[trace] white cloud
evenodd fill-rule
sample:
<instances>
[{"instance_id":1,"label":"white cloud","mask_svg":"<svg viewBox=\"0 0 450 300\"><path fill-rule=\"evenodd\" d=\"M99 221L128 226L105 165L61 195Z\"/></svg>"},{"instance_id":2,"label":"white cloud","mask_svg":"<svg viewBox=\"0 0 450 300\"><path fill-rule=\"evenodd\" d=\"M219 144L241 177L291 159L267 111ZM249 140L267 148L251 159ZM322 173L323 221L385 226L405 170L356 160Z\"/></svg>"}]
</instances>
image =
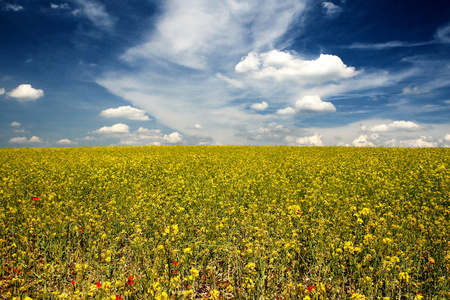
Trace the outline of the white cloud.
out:
<instances>
[{"instance_id":1,"label":"white cloud","mask_svg":"<svg viewBox=\"0 0 450 300\"><path fill-rule=\"evenodd\" d=\"M363 127L369 131L376 132L398 131L400 130L413 131L424 129L421 126L413 122L409 121L393 121L392 123L386 124L380 124L368 127Z\"/></svg>"},{"instance_id":2,"label":"white cloud","mask_svg":"<svg viewBox=\"0 0 450 300\"><path fill-rule=\"evenodd\" d=\"M16 127L21 126L21 123L17 122L13 122L9 124L11 125L9 126Z\"/></svg>"},{"instance_id":3,"label":"white cloud","mask_svg":"<svg viewBox=\"0 0 450 300\"><path fill-rule=\"evenodd\" d=\"M114 26L114 21L112 17L107 13L103 4L93 0L77 0L78 3L83 7L82 11L91 22L96 26L101 29L106 30L111 30ZM80 11L74 12L75 15Z\"/></svg>"},{"instance_id":4,"label":"white cloud","mask_svg":"<svg viewBox=\"0 0 450 300\"><path fill-rule=\"evenodd\" d=\"M297 112L294 108L290 107L288 107L281 109L277 110L277 112L276 113L280 115L293 115L297 113Z\"/></svg>"},{"instance_id":5,"label":"white cloud","mask_svg":"<svg viewBox=\"0 0 450 300\"><path fill-rule=\"evenodd\" d=\"M353 139L352 145L356 147L374 147L375 145L370 139L368 135L360 135L359 137L354 140Z\"/></svg>"},{"instance_id":6,"label":"white cloud","mask_svg":"<svg viewBox=\"0 0 450 300\"><path fill-rule=\"evenodd\" d=\"M7 11L13 11L15 12L23 10L25 8L22 5L6 3L4 6L4 10Z\"/></svg>"},{"instance_id":7,"label":"white cloud","mask_svg":"<svg viewBox=\"0 0 450 300\"><path fill-rule=\"evenodd\" d=\"M129 106L120 106L122 107L115 108L111 108L101 111L100 116L108 118L124 118L132 120L136 120L145 121L150 120L148 116L146 115L144 110L139 109Z\"/></svg>"},{"instance_id":8,"label":"white cloud","mask_svg":"<svg viewBox=\"0 0 450 300\"><path fill-rule=\"evenodd\" d=\"M5 93L5 89L4 88L0 88L0 95L3 95Z\"/></svg>"},{"instance_id":9,"label":"white cloud","mask_svg":"<svg viewBox=\"0 0 450 300\"><path fill-rule=\"evenodd\" d=\"M158 129L149 129L141 127L139 129L133 132L126 134L124 134L118 138L120 138L119 144L124 145L150 145L173 144L177 144L183 142L183 136L177 132L173 132L169 134L164 134Z\"/></svg>"},{"instance_id":10,"label":"white cloud","mask_svg":"<svg viewBox=\"0 0 450 300\"><path fill-rule=\"evenodd\" d=\"M11 138L8 143L28 144L37 143L43 143L43 140L40 138L36 136L33 136L29 139L28 139L25 137L19 137Z\"/></svg>"},{"instance_id":11,"label":"white cloud","mask_svg":"<svg viewBox=\"0 0 450 300\"><path fill-rule=\"evenodd\" d=\"M264 101L260 102L262 103L255 103L251 105L251 107L253 110L262 111L266 110L268 107L268 103Z\"/></svg>"},{"instance_id":12,"label":"white cloud","mask_svg":"<svg viewBox=\"0 0 450 300\"><path fill-rule=\"evenodd\" d=\"M345 65L339 57L334 55L322 54L315 60L305 60L298 58L295 52L283 52L276 50L262 53L252 52L242 59L234 68L237 73L245 74L253 79L283 81L294 81L299 84L316 83L321 83L333 80L343 79L352 77L358 74L354 67L349 67Z\"/></svg>"},{"instance_id":13,"label":"white cloud","mask_svg":"<svg viewBox=\"0 0 450 300\"><path fill-rule=\"evenodd\" d=\"M428 90L424 90L417 87L418 86L413 87L409 86L402 89L402 94L408 95L419 94L427 93L430 91Z\"/></svg>"},{"instance_id":14,"label":"white cloud","mask_svg":"<svg viewBox=\"0 0 450 300\"><path fill-rule=\"evenodd\" d=\"M444 139L446 142L450 142L450 134L446 134L444 138Z\"/></svg>"},{"instance_id":15,"label":"white cloud","mask_svg":"<svg viewBox=\"0 0 450 300\"><path fill-rule=\"evenodd\" d=\"M242 128L238 131L237 135L244 138L248 141L252 141L253 144L258 144L265 145L269 144L274 145L283 145L286 141L286 136L293 136L302 134L302 130L297 128L291 127L287 127L281 124L274 122L272 122L267 125L261 126L257 128L253 129Z\"/></svg>"},{"instance_id":16,"label":"white cloud","mask_svg":"<svg viewBox=\"0 0 450 300\"><path fill-rule=\"evenodd\" d=\"M8 93L6 94L10 97L15 98L19 101L21 102L32 101L44 96L44 91L40 89L35 89L29 84L22 84Z\"/></svg>"},{"instance_id":17,"label":"white cloud","mask_svg":"<svg viewBox=\"0 0 450 300\"><path fill-rule=\"evenodd\" d=\"M334 16L340 13L342 9L337 5L331 2L324 2L323 1L322 6L326 14L330 17Z\"/></svg>"},{"instance_id":18,"label":"white cloud","mask_svg":"<svg viewBox=\"0 0 450 300\"><path fill-rule=\"evenodd\" d=\"M118 123L111 126L105 126L93 132L103 134L113 134L118 133L120 134L125 133L129 133L129 126L125 124L119 123Z\"/></svg>"},{"instance_id":19,"label":"white cloud","mask_svg":"<svg viewBox=\"0 0 450 300\"><path fill-rule=\"evenodd\" d=\"M69 4L65 3L57 4L51 3L50 6L53 9L68 9L70 8Z\"/></svg>"},{"instance_id":20,"label":"white cloud","mask_svg":"<svg viewBox=\"0 0 450 300\"><path fill-rule=\"evenodd\" d=\"M438 143L434 141L432 141L432 138L428 138L424 136L422 136L422 137L414 139L410 139L399 141L398 143L400 147L437 147L438 145Z\"/></svg>"},{"instance_id":21,"label":"white cloud","mask_svg":"<svg viewBox=\"0 0 450 300\"><path fill-rule=\"evenodd\" d=\"M296 101L295 105L295 109L291 107L287 107L283 109L279 109L276 114L285 115L290 115L298 113L315 113L319 114L330 113L337 111L335 107L332 103L328 102L323 102L318 95L307 95Z\"/></svg>"},{"instance_id":22,"label":"white cloud","mask_svg":"<svg viewBox=\"0 0 450 300\"><path fill-rule=\"evenodd\" d=\"M438 29L435 35L435 38L439 41L443 43L450 43L450 23Z\"/></svg>"},{"instance_id":23,"label":"white cloud","mask_svg":"<svg viewBox=\"0 0 450 300\"><path fill-rule=\"evenodd\" d=\"M170 143L178 143L182 141L182 135L177 132L174 132L168 135L164 135L163 139Z\"/></svg>"},{"instance_id":24,"label":"white cloud","mask_svg":"<svg viewBox=\"0 0 450 300\"><path fill-rule=\"evenodd\" d=\"M177 64L197 69L203 69L209 65L217 65L224 62L221 56L225 54L228 58L239 57L243 50L247 52L264 48L272 48L275 40L285 33L291 22L304 10L306 1L290 0L283 1L273 0L267 0L262 3L256 0L244 1L231 0L223 1L197 0L192 1L178 0L169 0L164 2L161 15L154 31L149 36L148 41L130 49L125 53L124 57L128 62L143 59L150 59L155 56L168 60Z\"/></svg>"},{"instance_id":25,"label":"white cloud","mask_svg":"<svg viewBox=\"0 0 450 300\"><path fill-rule=\"evenodd\" d=\"M388 41L390 42L380 43L369 44L367 43L354 43L348 47L351 49L381 50L385 49L394 48L405 47L403 48L412 47L416 47L421 46L428 45L433 43L433 41L425 42L420 42L414 43L398 41Z\"/></svg>"},{"instance_id":26,"label":"white cloud","mask_svg":"<svg viewBox=\"0 0 450 300\"><path fill-rule=\"evenodd\" d=\"M314 95L312 96L308 95L304 97L297 101L295 105L298 112L303 113L327 113L334 112L337 110L336 109L332 103L328 102L323 102L318 95Z\"/></svg>"},{"instance_id":27,"label":"white cloud","mask_svg":"<svg viewBox=\"0 0 450 300\"><path fill-rule=\"evenodd\" d=\"M78 143L74 141L72 141L68 139L62 139L58 141L57 140L56 144L63 145L77 145Z\"/></svg>"},{"instance_id":28,"label":"white cloud","mask_svg":"<svg viewBox=\"0 0 450 300\"><path fill-rule=\"evenodd\" d=\"M302 137L296 139L295 142L297 145L316 146L323 146L323 143L321 139L323 135L322 135L318 133L313 134L315 135Z\"/></svg>"},{"instance_id":29,"label":"white cloud","mask_svg":"<svg viewBox=\"0 0 450 300\"><path fill-rule=\"evenodd\" d=\"M195 125L194 123L194 128L197 129L202 129L202 126L200 124L196 123Z\"/></svg>"}]
</instances>

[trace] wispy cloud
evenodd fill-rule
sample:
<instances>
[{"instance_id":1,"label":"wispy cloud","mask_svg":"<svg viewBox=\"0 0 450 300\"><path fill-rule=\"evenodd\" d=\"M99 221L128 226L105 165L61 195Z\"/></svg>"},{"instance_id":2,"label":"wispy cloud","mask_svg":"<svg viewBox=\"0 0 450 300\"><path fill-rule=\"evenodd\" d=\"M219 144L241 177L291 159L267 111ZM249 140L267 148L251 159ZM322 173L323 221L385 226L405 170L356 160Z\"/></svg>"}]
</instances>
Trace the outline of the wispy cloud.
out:
<instances>
[{"instance_id":1,"label":"wispy cloud","mask_svg":"<svg viewBox=\"0 0 450 300\"><path fill-rule=\"evenodd\" d=\"M12 11L17 12L25 9L24 8L22 5L7 3L6 2L3 6L3 10L8 11Z\"/></svg>"},{"instance_id":2,"label":"wispy cloud","mask_svg":"<svg viewBox=\"0 0 450 300\"><path fill-rule=\"evenodd\" d=\"M112 30L114 26L114 19L110 16L106 10L104 5L94 0L75 0L81 6L81 10L86 17L97 27L100 29L108 31ZM75 9L74 14L78 14L80 11Z\"/></svg>"},{"instance_id":3,"label":"wispy cloud","mask_svg":"<svg viewBox=\"0 0 450 300\"><path fill-rule=\"evenodd\" d=\"M419 42L413 43L409 42L397 41L388 41L390 42L382 43L376 43L372 44L368 43L354 43L348 47L351 49L360 49L375 50L379 50L392 48L407 47L416 47L428 45L435 43L435 41Z\"/></svg>"},{"instance_id":4,"label":"wispy cloud","mask_svg":"<svg viewBox=\"0 0 450 300\"><path fill-rule=\"evenodd\" d=\"M324 2L322 3L322 7L324 10L325 14L329 17L333 17L339 14L342 10L343 9L339 6L331 2Z\"/></svg>"}]
</instances>

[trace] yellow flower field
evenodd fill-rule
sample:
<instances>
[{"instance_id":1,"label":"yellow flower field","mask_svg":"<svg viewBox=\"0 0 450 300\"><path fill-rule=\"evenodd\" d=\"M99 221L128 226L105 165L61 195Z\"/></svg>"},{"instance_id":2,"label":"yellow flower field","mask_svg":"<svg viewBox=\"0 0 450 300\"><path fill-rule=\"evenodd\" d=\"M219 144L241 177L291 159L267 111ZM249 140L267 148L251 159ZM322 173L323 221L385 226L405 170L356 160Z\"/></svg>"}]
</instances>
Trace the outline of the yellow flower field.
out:
<instances>
[{"instance_id":1,"label":"yellow flower field","mask_svg":"<svg viewBox=\"0 0 450 300\"><path fill-rule=\"evenodd\" d=\"M349 148L322 147L157 146L151 147L64 148L55 149L0 149L0 278L0 299L268 299L450 299L450 149Z\"/></svg>"}]
</instances>

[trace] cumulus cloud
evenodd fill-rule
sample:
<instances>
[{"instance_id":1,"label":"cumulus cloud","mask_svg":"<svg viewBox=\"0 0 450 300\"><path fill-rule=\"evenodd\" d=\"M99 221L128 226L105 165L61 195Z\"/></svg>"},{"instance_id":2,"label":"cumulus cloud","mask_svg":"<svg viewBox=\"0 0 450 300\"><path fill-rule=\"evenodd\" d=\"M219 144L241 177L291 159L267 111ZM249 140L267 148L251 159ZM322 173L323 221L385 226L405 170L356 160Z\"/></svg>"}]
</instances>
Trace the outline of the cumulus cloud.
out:
<instances>
[{"instance_id":1,"label":"cumulus cloud","mask_svg":"<svg viewBox=\"0 0 450 300\"><path fill-rule=\"evenodd\" d=\"M435 141L433 141L433 138L428 138L424 136L421 136L421 137L414 139L408 139L399 141L398 143L400 147L412 147L416 148L421 147L437 147L438 145L439 144Z\"/></svg>"},{"instance_id":2,"label":"cumulus cloud","mask_svg":"<svg viewBox=\"0 0 450 300\"><path fill-rule=\"evenodd\" d=\"M317 113L319 114L335 112L336 110L335 106L329 102L323 102L318 95L307 95L296 101L295 105L295 109L291 107L277 110L277 114L284 115L299 113Z\"/></svg>"},{"instance_id":3,"label":"cumulus cloud","mask_svg":"<svg viewBox=\"0 0 450 300\"><path fill-rule=\"evenodd\" d=\"M298 112L303 113L327 113L334 112L337 110L336 109L332 103L328 102L323 102L318 95L316 95L310 96L308 95L304 97L297 101L295 105Z\"/></svg>"},{"instance_id":4,"label":"cumulus cloud","mask_svg":"<svg viewBox=\"0 0 450 300\"><path fill-rule=\"evenodd\" d=\"M117 108L111 108L101 111L100 116L108 118L123 118L133 120L146 121L151 119L146 115L144 110L139 109L129 106L121 106Z\"/></svg>"},{"instance_id":5,"label":"cumulus cloud","mask_svg":"<svg viewBox=\"0 0 450 300\"><path fill-rule=\"evenodd\" d=\"M17 122L13 122L9 124L11 125L9 126L16 127L21 126L21 123Z\"/></svg>"},{"instance_id":6,"label":"cumulus cloud","mask_svg":"<svg viewBox=\"0 0 450 300\"><path fill-rule=\"evenodd\" d=\"M450 142L450 134L446 134L444 138L444 141L449 142Z\"/></svg>"},{"instance_id":7,"label":"cumulus cloud","mask_svg":"<svg viewBox=\"0 0 450 300\"><path fill-rule=\"evenodd\" d=\"M295 52L272 50L272 51L260 53L252 52L242 59L234 68L237 73L245 74L253 79L283 81L294 81L300 84L315 83L321 83L333 80L343 79L352 77L358 74L354 67L349 67L343 63L339 57L334 55L322 54L315 60L305 60L298 58Z\"/></svg>"},{"instance_id":8,"label":"cumulus cloud","mask_svg":"<svg viewBox=\"0 0 450 300\"><path fill-rule=\"evenodd\" d=\"M370 137L367 135L360 135L359 137L353 140L352 145L356 147L374 147L375 145L372 140L376 139L377 136L374 136Z\"/></svg>"},{"instance_id":9,"label":"cumulus cloud","mask_svg":"<svg viewBox=\"0 0 450 300\"><path fill-rule=\"evenodd\" d=\"M362 129L365 130L375 132L380 132L397 131L401 130L408 131L414 131L424 129L419 124L409 121L393 121L392 123L386 124L380 124L372 126L367 127L363 126Z\"/></svg>"},{"instance_id":10,"label":"cumulus cloud","mask_svg":"<svg viewBox=\"0 0 450 300\"><path fill-rule=\"evenodd\" d=\"M43 140L40 138L36 136L33 136L29 139L28 139L25 137L19 137L11 138L8 143L28 144L39 143L43 143Z\"/></svg>"},{"instance_id":11,"label":"cumulus cloud","mask_svg":"<svg viewBox=\"0 0 450 300\"><path fill-rule=\"evenodd\" d=\"M326 15L330 17L332 17L340 13L342 9L337 5L331 2L323 2L322 4L322 8L323 8Z\"/></svg>"},{"instance_id":12,"label":"cumulus cloud","mask_svg":"<svg viewBox=\"0 0 450 300\"><path fill-rule=\"evenodd\" d=\"M268 103L264 101L260 102L262 103L255 103L251 105L251 108L254 110L259 111L263 111L267 109L268 107Z\"/></svg>"},{"instance_id":13,"label":"cumulus cloud","mask_svg":"<svg viewBox=\"0 0 450 300\"><path fill-rule=\"evenodd\" d=\"M4 88L0 88L0 95L3 95L5 93L5 89Z\"/></svg>"},{"instance_id":14,"label":"cumulus cloud","mask_svg":"<svg viewBox=\"0 0 450 300\"><path fill-rule=\"evenodd\" d=\"M294 108L290 107L288 107L281 109L277 110L277 112L276 113L280 115L293 115L297 113L297 112Z\"/></svg>"},{"instance_id":15,"label":"cumulus cloud","mask_svg":"<svg viewBox=\"0 0 450 300\"><path fill-rule=\"evenodd\" d=\"M177 132L174 132L168 135L164 135L163 138L165 140L170 143L177 143L182 141L182 136L181 134Z\"/></svg>"},{"instance_id":16,"label":"cumulus cloud","mask_svg":"<svg viewBox=\"0 0 450 300\"><path fill-rule=\"evenodd\" d=\"M129 126L125 124L119 123L118 123L111 126L105 126L93 132L103 134L117 134L129 133Z\"/></svg>"},{"instance_id":17,"label":"cumulus cloud","mask_svg":"<svg viewBox=\"0 0 450 300\"><path fill-rule=\"evenodd\" d=\"M248 129L244 127L240 128L237 134L240 137L242 137L248 140L263 144L270 144L277 145L284 144L286 136L291 135L300 135L302 132L302 130L292 127L287 127L281 124L274 122L272 122L267 125L261 126L254 129Z\"/></svg>"},{"instance_id":18,"label":"cumulus cloud","mask_svg":"<svg viewBox=\"0 0 450 300\"><path fill-rule=\"evenodd\" d=\"M69 146L73 145L77 145L78 143L74 141L72 141L69 139L62 139L58 141L57 140L56 144L61 145L65 145Z\"/></svg>"},{"instance_id":19,"label":"cumulus cloud","mask_svg":"<svg viewBox=\"0 0 450 300\"><path fill-rule=\"evenodd\" d=\"M29 84L22 84L8 93L7 92L7 96L14 98L16 98L18 101L23 102L32 101L44 96L44 91L40 89L35 89Z\"/></svg>"},{"instance_id":20,"label":"cumulus cloud","mask_svg":"<svg viewBox=\"0 0 450 300\"><path fill-rule=\"evenodd\" d=\"M141 127L133 132L120 136L119 144L124 145L151 145L174 144L178 144L183 142L183 136L177 132L173 132L169 134L164 134L158 129L149 129Z\"/></svg>"},{"instance_id":21,"label":"cumulus cloud","mask_svg":"<svg viewBox=\"0 0 450 300\"><path fill-rule=\"evenodd\" d=\"M302 137L295 139L295 144L303 146L323 146L322 137L324 135L317 133L313 134L315 135ZM289 141L290 139L288 138L287 140Z\"/></svg>"}]
</instances>

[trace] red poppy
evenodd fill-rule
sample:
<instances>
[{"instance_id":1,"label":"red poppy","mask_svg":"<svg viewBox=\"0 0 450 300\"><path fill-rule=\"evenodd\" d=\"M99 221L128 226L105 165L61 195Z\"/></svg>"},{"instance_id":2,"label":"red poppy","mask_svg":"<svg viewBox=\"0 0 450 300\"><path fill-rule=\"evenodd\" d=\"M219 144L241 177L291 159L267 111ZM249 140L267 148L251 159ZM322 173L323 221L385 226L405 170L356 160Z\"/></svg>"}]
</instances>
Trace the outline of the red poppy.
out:
<instances>
[{"instance_id":1,"label":"red poppy","mask_svg":"<svg viewBox=\"0 0 450 300\"><path fill-rule=\"evenodd\" d=\"M176 274L180 271L176 270L172 270L173 275L174 274Z\"/></svg>"},{"instance_id":2,"label":"red poppy","mask_svg":"<svg viewBox=\"0 0 450 300\"><path fill-rule=\"evenodd\" d=\"M311 291L315 290L315 287L312 285L308 287L308 293L313 292Z\"/></svg>"},{"instance_id":3,"label":"red poppy","mask_svg":"<svg viewBox=\"0 0 450 300\"><path fill-rule=\"evenodd\" d=\"M20 271L16 268L14 268L14 271L18 274L16 275L20 275Z\"/></svg>"},{"instance_id":4,"label":"red poppy","mask_svg":"<svg viewBox=\"0 0 450 300\"><path fill-rule=\"evenodd\" d=\"M41 200L40 197L32 197L32 200Z\"/></svg>"},{"instance_id":5,"label":"red poppy","mask_svg":"<svg viewBox=\"0 0 450 300\"><path fill-rule=\"evenodd\" d=\"M71 280L71 284L74 285L75 284L75 280Z\"/></svg>"},{"instance_id":6,"label":"red poppy","mask_svg":"<svg viewBox=\"0 0 450 300\"><path fill-rule=\"evenodd\" d=\"M82 229L80 229L80 232L84 233L84 230Z\"/></svg>"},{"instance_id":7,"label":"red poppy","mask_svg":"<svg viewBox=\"0 0 450 300\"><path fill-rule=\"evenodd\" d=\"M96 285L98 285L96 286L100 288L101 287L101 283L99 282L95 282Z\"/></svg>"},{"instance_id":8,"label":"red poppy","mask_svg":"<svg viewBox=\"0 0 450 300\"><path fill-rule=\"evenodd\" d=\"M116 300L122 300L122 296L116 296Z\"/></svg>"},{"instance_id":9,"label":"red poppy","mask_svg":"<svg viewBox=\"0 0 450 300\"><path fill-rule=\"evenodd\" d=\"M134 284L135 281L133 279L134 277L133 276L129 276L128 281L125 283L128 285L130 285Z\"/></svg>"},{"instance_id":10,"label":"red poppy","mask_svg":"<svg viewBox=\"0 0 450 300\"><path fill-rule=\"evenodd\" d=\"M180 264L176 261L173 261L172 264L176 266L176 265Z\"/></svg>"},{"instance_id":11,"label":"red poppy","mask_svg":"<svg viewBox=\"0 0 450 300\"><path fill-rule=\"evenodd\" d=\"M191 285L189 285L185 288L187 289L190 289Z\"/></svg>"}]
</instances>

